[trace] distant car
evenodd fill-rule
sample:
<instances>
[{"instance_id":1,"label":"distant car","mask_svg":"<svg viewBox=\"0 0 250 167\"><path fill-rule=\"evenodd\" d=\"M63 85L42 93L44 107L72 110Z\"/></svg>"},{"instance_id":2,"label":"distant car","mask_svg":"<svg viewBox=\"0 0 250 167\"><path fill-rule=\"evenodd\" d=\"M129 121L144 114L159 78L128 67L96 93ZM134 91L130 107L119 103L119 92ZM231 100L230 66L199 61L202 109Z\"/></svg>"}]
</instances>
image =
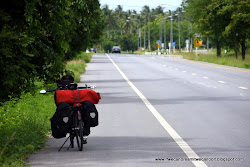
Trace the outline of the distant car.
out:
<instances>
[{"instance_id":1,"label":"distant car","mask_svg":"<svg viewBox=\"0 0 250 167\"><path fill-rule=\"evenodd\" d=\"M90 48L89 51L91 52L95 52L95 54L97 49L95 48Z\"/></svg>"},{"instance_id":2,"label":"distant car","mask_svg":"<svg viewBox=\"0 0 250 167\"><path fill-rule=\"evenodd\" d=\"M113 46L112 51L112 53L121 53L121 50L119 46Z\"/></svg>"}]
</instances>

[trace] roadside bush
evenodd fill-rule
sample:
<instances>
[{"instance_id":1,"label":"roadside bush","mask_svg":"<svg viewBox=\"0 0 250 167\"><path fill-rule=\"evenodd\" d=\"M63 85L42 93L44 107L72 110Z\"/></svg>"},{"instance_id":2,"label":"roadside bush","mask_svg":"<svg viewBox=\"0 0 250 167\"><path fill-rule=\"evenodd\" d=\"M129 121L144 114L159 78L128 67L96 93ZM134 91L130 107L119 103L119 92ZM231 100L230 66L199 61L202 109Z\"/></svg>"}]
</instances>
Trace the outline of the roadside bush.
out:
<instances>
[{"instance_id":1,"label":"roadside bush","mask_svg":"<svg viewBox=\"0 0 250 167\"><path fill-rule=\"evenodd\" d=\"M53 95L51 94L41 95L37 90L36 94L26 93L21 95L19 99L12 99L4 103L0 107L0 130L1 134L0 141L0 166L23 166L24 160L29 154L43 147L46 141L50 127L49 119L51 118L55 110L55 105L53 101Z\"/></svg>"},{"instance_id":2,"label":"roadside bush","mask_svg":"<svg viewBox=\"0 0 250 167\"><path fill-rule=\"evenodd\" d=\"M76 59L81 59L85 61L87 63L89 63L93 55L93 53L91 53L81 52L81 53L77 55L75 59L78 60Z\"/></svg>"},{"instance_id":3,"label":"roadside bush","mask_svg":"<svg viewBox=\"0 0 250 167\"><path fill-rule=\"evenodd\" d=\"M75 80L75 82L80 82L80 75L84 73L85 71L85 67L87 66L86 63L90 62L90 61L92 57L93 53L91 53L81 52L81 53L77 55L75 59L72 60L67 62L66 67L66 71L70 71L74 76Z\"/></svg>"},{"instance_id":4,"label":"roadside bush","mask_svg":"<svg viewBox=\"0 0 250 167\"><path fill-rule=\"evenodd\" d=\"M43 82L36 82L34 87L32 93L22 93L20 98L14 98L1 104L0 105L0 167L10 166L17 167L21 166L25 163L25 159L32 153L37 150L44 147L48 137L48 133L50 130L50 119L55 112L56 108L54 101L54 97L52 93L48 93L45 95L39 94L39 90L44 89ZM76 82L81 81L79 76L85 72L86 62L90 61L93 54L89 52L89 54L83 52L74 60L68 61L66 65L66 69L74 74ZM46 86L51 89L56 87L55 83L50 85Z\"/></svg>"},{"instance_id":5,"label":"roadside bush","mask_svg":"<svg viewBox=\"0 0 250 167\"><path fill-rule=\"evenodd\" d=\"M76 82L80 82L80 75L84 73L85 71L86 64L84 60L80 59L79 60L75 60L69 61L66 65L66 70L69 71L74 71L73 73L74 75L73 74L75 81Z\"/></svg>"}]
</instances>

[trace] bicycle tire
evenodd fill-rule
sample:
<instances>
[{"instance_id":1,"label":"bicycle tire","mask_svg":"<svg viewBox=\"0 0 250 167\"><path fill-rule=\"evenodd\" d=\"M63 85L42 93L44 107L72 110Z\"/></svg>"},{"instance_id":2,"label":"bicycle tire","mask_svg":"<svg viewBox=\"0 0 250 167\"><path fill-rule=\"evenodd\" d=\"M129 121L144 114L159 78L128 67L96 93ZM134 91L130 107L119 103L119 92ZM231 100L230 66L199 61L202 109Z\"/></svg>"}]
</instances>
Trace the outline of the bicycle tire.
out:
<instances>
[{"instance_id":1,"label":"bicycle tire","mask_svg":"<svg viewBox=\"0 0 250 167\"><path fill-rule=\"evenodd\" d=\"M79 125L78 123L79 129L77 130L76 137L77 143L79 151L82 151L83 149L83 143L84 143L83 139L84 141L83 136L83 124L82 120L78 120Z\"/></svg>"}]
</instances>

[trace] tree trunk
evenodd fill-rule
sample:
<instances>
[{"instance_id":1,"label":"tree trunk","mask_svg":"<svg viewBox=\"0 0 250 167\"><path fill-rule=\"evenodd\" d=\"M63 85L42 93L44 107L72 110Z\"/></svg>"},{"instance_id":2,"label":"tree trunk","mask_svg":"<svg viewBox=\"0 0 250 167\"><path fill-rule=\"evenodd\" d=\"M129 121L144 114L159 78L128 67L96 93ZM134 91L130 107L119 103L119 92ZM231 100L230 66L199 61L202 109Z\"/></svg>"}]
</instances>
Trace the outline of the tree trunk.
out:
<instances>
[{"instance_id":1,"label":"tree trunk","mask_svg":"<svg viewBox=\"0 0 250 167\"><path fill-rule=\"evenodd\" d=\"M242 59L244 62L245 58L245 52L246 48L245 44L246 38L244 36L241 42L242 50Z\"/></svg>"},{"instance_id":2,"label":"tree trunk","mask_svg":"<svg viewBox=\"0 0 250 167\"><path fill-rule=\"evenodd\" d=\"M234 44L236 45L233 45L233 47L235 54L236 59L238 59L238 54L239 48L238 50L238 45Z\"/></svg>"},{"instance_id":3,"label":"tree trunk","mask_svg":"<svg viewBox=\"0 0 250 167\"><path fill-rule=\"evenodd\" d=\"M217 43L217 56L220 57L221 55L221 44Z\"/></svg>"},{"instance_id":4,"label":"tree trunk","mask_svg":"<svg viewBox=\"0 0 250 167\"><path fill-rule=\"evenodd\" d=\"M238 50L235 50L235 54L237 60L238 58Z\"/></svg>"}]
</instances>

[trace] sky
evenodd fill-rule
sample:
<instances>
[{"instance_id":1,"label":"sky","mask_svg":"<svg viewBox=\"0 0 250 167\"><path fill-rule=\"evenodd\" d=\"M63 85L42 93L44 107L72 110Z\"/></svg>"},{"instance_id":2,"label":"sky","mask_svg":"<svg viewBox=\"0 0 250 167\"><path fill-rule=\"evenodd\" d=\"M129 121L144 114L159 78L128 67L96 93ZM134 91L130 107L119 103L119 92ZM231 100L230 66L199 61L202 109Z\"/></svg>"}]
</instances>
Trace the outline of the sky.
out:
<instances>
[{"instance_id":1,"label":"sky","mask_svg":"<svg viewBox=\"0 0 250 167\"><path fill-rule=\"evenodd\" d=\"M135 10L138 12L140 12L141 11L143 6L147 5L151 8L149 9L155 8L160 5L161 6L164 8L164 12L168 11L169 10L174 10L181 5L182 1L183 0L99 0L102 8L106 3L109 7L109 9L114 9L118 6L116 5L120 5L122 6L124 11L131 10Z\"/></svg>"}]
</instances>

